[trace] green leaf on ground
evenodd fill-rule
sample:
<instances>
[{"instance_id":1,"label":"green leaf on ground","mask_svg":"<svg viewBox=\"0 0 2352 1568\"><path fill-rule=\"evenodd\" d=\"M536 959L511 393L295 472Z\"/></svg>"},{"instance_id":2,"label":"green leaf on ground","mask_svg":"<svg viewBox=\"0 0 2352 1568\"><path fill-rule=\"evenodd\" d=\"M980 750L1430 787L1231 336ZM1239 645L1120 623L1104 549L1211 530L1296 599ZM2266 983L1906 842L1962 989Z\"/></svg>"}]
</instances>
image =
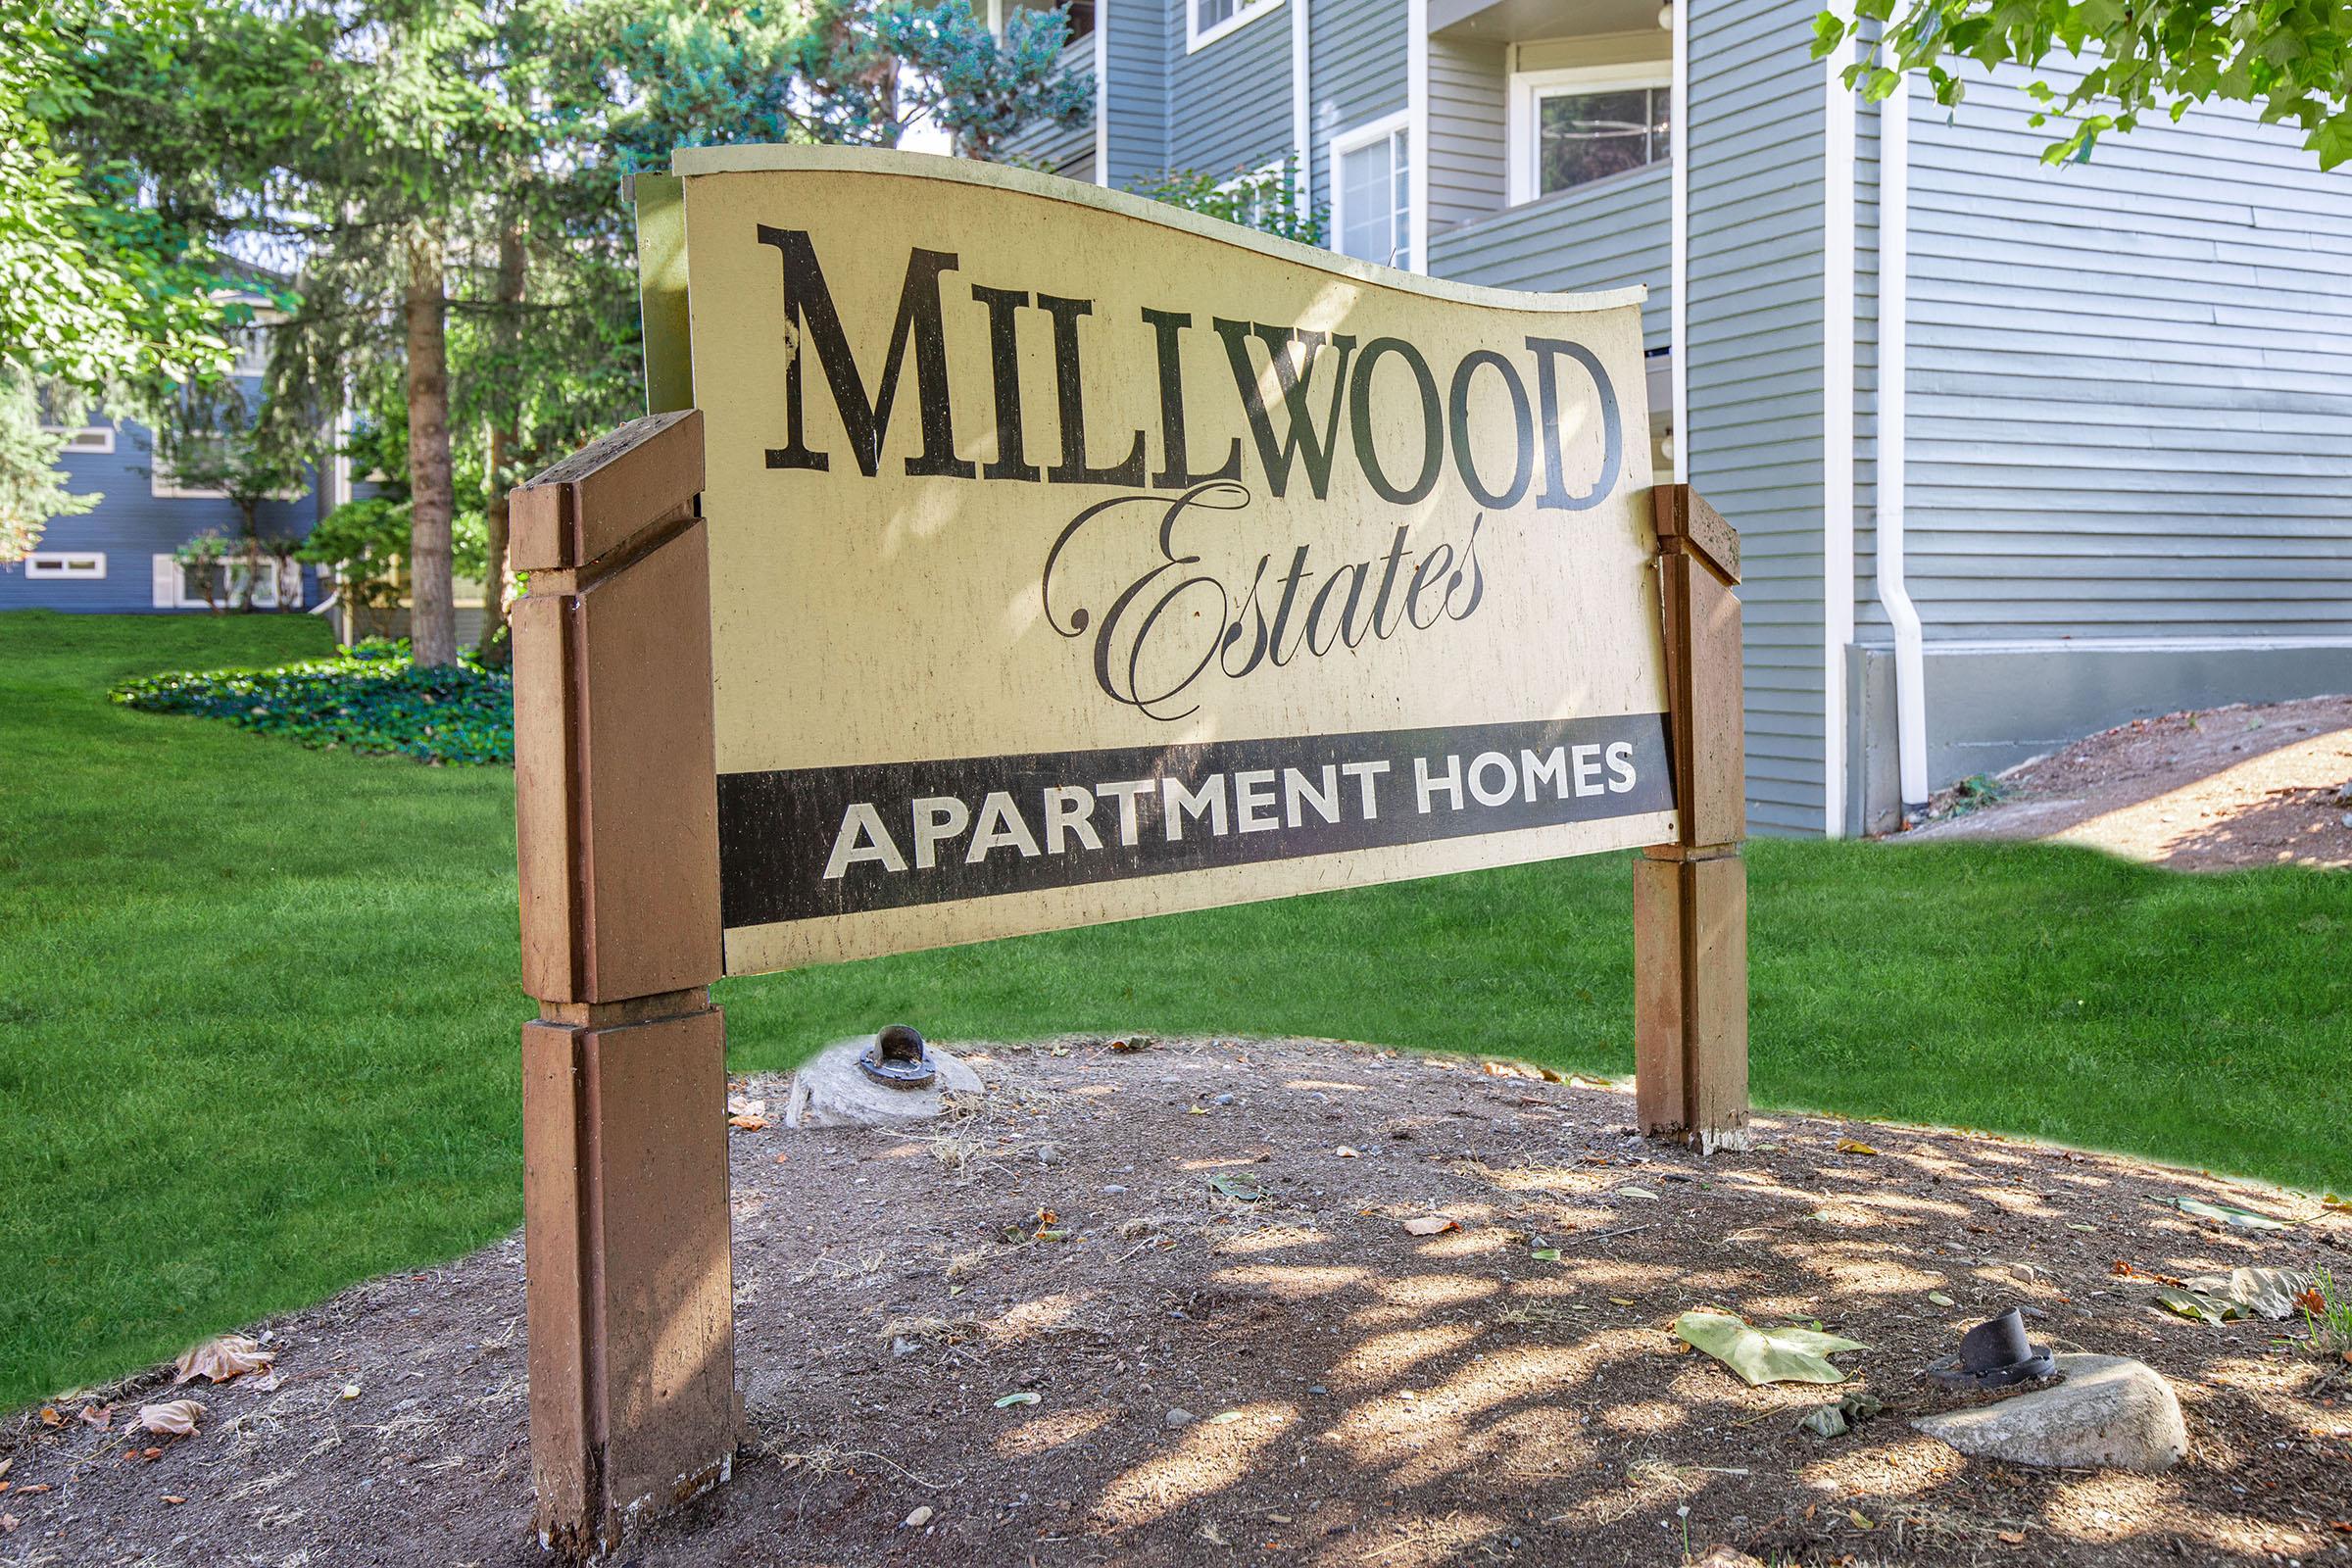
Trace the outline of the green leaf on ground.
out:
<instances>
[{"instance_id":1,"label":"green leaf on ground","mask_svg":"<svg viewBox=\"0 0 2352 1568\"><path fill-rule=\"evenodd\" d=\"M2220 1326L2237 1313L2198 1294L2167 1286L2159 1288L2156 1294L2158 1302L2180 1317Z\"/></svg>"},{"instance_id":2,"label":"green leaf on ground","mask_svg":"<svg viewBox=\"0 0 2352 1568\"><path fill-rule=\"evenodd\" d=\"M1249 1178L1221 1175L1210 1178L1209 1184L1214 1191L1243 1201L1258 1201L1266 1196L1265 1190Z\"/></svg>"},{"instance_id":3,"label":"green leaf on ground","mask_svg":"<svg viewBox=\"0 0 2352 1568\"><path fill-rule=\"evenodd\" d=\"M2193 1216L2220 1221L2234 1228L2252 1230L2282 1230L2291 1228L2288 1223L2263 1214L2230 1205L2214 1203L2192 1198L2179 1198L2174 1200L2180 1209Z\"/></svg>"},{"instance_id":4,"label":"green leaf on ground","mask_svg":"<svg viewBox=\"0 0 2352 1568\"><path fill-rule=\"evenodd\" d=\"M1722 1362L1751 1386L1784 1381L1830 1384L1843 1382L1848 1374L1826 1359L1831 1354L1868 1348L1862 1344L1835 1335L1798 1327L1760 1330L1726 1312L1687 1311L1675 1321L1675 1334L1697 1349Z\"/></svg>"}]
</instances>

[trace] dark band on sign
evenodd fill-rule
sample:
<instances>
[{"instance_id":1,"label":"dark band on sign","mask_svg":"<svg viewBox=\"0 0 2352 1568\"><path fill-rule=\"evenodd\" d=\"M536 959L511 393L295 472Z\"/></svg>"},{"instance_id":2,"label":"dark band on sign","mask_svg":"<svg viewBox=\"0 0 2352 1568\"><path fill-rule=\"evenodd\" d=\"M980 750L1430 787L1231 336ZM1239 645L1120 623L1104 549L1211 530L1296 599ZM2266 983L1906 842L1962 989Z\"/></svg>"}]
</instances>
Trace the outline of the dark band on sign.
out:
<instances>
[{"instance_id":1,"label":"dark band on sign","mask_svg":"<svg viewBox=\"0 0 2352 1568\"><path fill-rule=\"evenodd\" d=\"M1671 808L1673 797L1662 714L725 774L718 777L722 924L731 928L1628 816Z\"/></svg>"}]
</instances>

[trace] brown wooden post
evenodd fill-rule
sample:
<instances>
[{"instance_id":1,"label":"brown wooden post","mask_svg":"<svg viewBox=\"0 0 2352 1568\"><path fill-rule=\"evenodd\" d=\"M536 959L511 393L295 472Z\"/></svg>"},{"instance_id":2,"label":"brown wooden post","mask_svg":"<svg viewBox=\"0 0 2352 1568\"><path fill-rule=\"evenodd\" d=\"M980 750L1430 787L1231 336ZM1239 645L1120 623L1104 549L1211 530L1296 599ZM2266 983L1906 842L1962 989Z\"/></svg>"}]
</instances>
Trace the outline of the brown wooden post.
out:
<instances>
[{"instance_id":1,"label":"brown wooden post","mask_svg":"<svg viewBox=\"0 0 2352 1568\"><path fill-rule=\"evenodd\" d=\"M706 989L721 972L708 539L696 507L704 476L702 416L690 410L639 419L533 478L512 495L512 561L529 583L513 615L517 820L524 985L542 1015L522 1028L529 1408L538 1531L544 1544L575 1556L610 1549L628 1526L727 1478L742 1422L733 1365L723 1021Z\"/></svg>"},{"instance_id":2,"label":"brown wooden post","mask_svg":"<svg viewBox=\"0 0 2352 1568\"><path fill-rule=\"evenodd\" d=\"M1742 1141L1747 1117L1748 1023L1745 865L1739 852L1745 833L1742 661L1739 540L1736 531L1687 485L1654 488L1669 694L1669 731L1681 824L1679 843L1649 847L1636 866L1637 1113L1643 1132L1710 1149Z\"/></svg>"}]
</instances>

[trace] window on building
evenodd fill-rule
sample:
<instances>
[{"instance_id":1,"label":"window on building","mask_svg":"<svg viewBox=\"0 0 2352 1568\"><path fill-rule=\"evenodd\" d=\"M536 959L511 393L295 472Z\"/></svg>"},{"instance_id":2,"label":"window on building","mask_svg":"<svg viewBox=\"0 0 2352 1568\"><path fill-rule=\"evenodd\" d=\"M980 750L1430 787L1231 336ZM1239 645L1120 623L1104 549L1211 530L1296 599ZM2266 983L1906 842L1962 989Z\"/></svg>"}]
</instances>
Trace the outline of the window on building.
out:
<instances>
[{"instance_id":1,"label":"window on building","mask_svg":"<svg viewBox=\"0 0 2352 1568\"><path fill-rule=\"evenodd\" d=\"M68 454L110 454L115 450L116 432L112 424L67 426L45 423L42 427L47 434L67 436L62 452Z\"/></svg>"},{"instance_id":2,"label":"window on building","mask_svg":"<svg viewBox=\"0 0 2352 1568\"><path fill-rule=\"evenodd\" d=\"M106 577L107 557L104 552L36 552L24 557L24 564L27 579L67 579L101 580Z\"/></svg>"},{"instance_id":3,"label":"window on building","mask_svg":"<svg viewBox=\"0 0 2352 1568\"><path fill-rule=\"evenodd\" d=\"M235 560L178 564L178 605L183 608L243 606L247 581L253 582L253 605L257 608L276 609L279 602L279 570L274 561L267 558L255 564Z\"/></svg>"},{"instance_id":4,"label":"window on building","mask_svg":"<svg viewBox=\"0 0 2352 1568\"><path fill-rule=\"evenodd\" d=\"M1510 180L1512 201L1532 200L1664 162L1672 155L1671 95L1663 61L1654 64L1533 73L1515 77Z\"/></svg>"},{"instance_id":5,"label":"window on building","mask_svg":"<svg viewBox=\"0 0 2352 1568\"><path fill-rule=\"evenodd\" d=\"M1186 7L1188 50L1196 49L1238 28L1281 4L1283 0L1178 0Z\"/></svg>"},{"instance_id":6,"label":"window on building","mask_svg":"<svg viewBox=\"0 0 2352 1568\"><path fill-rule=\"evenodd\" d=\"M270 332L264 324L257 323L236 329L230 335L239 353L230 373L239 377L259 378L267 372L270 342Z\"/></svg>"},{"instance_id":7,"label":"window on building","mask_svg":"<svg viewBox=\"0 0 2352 1568\"><path fill-rule=\"evenodd\" d=\"M1402 269L1411 269L1410 134L1405 124L1384 122L1334 142L1333 227L1339 250L1349 257Z\"/></svg>"}]
</instances>

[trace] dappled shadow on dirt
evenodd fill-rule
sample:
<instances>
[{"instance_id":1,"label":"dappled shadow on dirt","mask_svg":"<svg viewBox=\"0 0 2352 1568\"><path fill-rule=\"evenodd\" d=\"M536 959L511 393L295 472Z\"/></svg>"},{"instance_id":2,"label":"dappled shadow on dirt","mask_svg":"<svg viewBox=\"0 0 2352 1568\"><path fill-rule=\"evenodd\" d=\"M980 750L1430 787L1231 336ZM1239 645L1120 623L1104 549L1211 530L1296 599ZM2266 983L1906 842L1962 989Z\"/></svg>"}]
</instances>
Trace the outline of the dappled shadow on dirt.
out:
<instances>
[{"instance_id":1,"label":"dappled shadow on dirt","mask_svg":"<svg viewBox=\"0 0 2352 1568\"><path fill-rule=\"evenodd\" d=\"M1958 838L2049 838L2189 871L2288 863L2324 867L2352 866L2352 809L2341 794L2352 782L2352 697L2339 696L2177 713L2139 720L2085 739L2001 776L2002 803L1903 835L1904 843Z\"/></svg>"},{"instance_id":2,"label":"dappled shadow on dirt","mask_svg":"<svg viewBox=\"0 0 2352 1568\"><path fill-rule=\"evenodd\" d=\"M933 1136L770 1129L733 1134L738 1358L751 1428L735 1482L635 1539L619 1560L645 1564L1200 1564L1678 1563L1728 1543L1770 1560L1874 1563L2352 1562L2352 1367L2309 1353L2300 1324L2209 1326L2164 1315L2116 1263L2175 1276L2250 1263L2351 1270L2347 1217L2284 1196L2138 1162L1949 1133L1766 1117L1753 1150L1705 1159L1630 1140L1624 1091L1331 1043L1197 1042L1125 1053L1080 1040L1057 1047L974 1049L987 1102ZM274 1324L284 1382L209 1389L205 1429L151 1461L64 1403L58 1428L12 1420L1 1562L531 1563L517 1242L430 1274L384 1279ZM2014 1301L2052 1347L2141 1356L2176 1382L2189 1423L2191 1456L2168 1475L2036 1471L1966 1458L1910 1431L1904 1417L1951 1402L1918 1378L1968 1324ZM1819 1323L1870 1346L1840 1359L1889 1412L1827 1443L1796 1430L1802 1412L1846 1389L1746 1387L1668 1332L1677 1313L1701 1304ZM2181 1195L2260 1208L2295 1225L2242 1234L2180 1212ZM1436 1216L1459 1228L1415 1236L1403 1222ZM106 1397L155 1397L153 1377Z\"/></svg>"}]
</instances>

